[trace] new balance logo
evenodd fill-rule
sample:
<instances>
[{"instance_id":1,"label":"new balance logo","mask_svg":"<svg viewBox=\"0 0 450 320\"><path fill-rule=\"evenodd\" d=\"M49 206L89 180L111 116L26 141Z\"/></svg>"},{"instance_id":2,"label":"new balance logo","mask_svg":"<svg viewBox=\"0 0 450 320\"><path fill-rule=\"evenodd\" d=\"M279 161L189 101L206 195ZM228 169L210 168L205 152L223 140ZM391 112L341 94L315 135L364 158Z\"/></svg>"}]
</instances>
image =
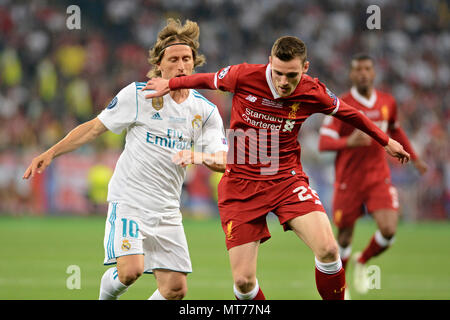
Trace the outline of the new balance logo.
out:
<instances>
[{"instance_id":1,"label":"new balance logo","mask_svg":"<svg viewBox=\"0 0 450 320\"><path fill-rule=\"evenodd\" d=\"M162 120L162 118L158 112L154 114L151 119L156 120Z\"/></svg>"},{"instance_id":2,"label":"new balance logo","mask_svg":"<svg viewBox=\"0 0 450 320\"><path fill-rule=\"evenodd\" d=\"M254 103L255 101L256 103L257 97L250 95L249 94L246 98L246 100L247 100Z\"/></svg>"}]
</instances>

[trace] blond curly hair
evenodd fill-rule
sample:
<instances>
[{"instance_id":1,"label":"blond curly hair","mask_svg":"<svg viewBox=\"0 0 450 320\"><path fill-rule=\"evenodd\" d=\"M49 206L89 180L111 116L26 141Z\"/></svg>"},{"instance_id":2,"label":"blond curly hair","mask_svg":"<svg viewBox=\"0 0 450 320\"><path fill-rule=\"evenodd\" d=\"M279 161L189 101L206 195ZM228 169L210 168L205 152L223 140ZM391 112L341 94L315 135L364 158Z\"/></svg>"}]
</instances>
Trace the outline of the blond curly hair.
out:
<instances>
[{"instance_id":1,"label":"blond curly hair","mask_svg":"<svg viewBox=\"0 0 450 320\"><path fill-rule=\"evenodd\" d=\"M202 65L205 63L206 59L204 55L198 53L199 43L198 39L199 39L200 30L198 24L195 22L187 20L183 26L179 19L169 18L165 27L159 32L157 40L153 48L149 50L149 56L148 61L152 66L151 70L147 73L147 77L151 78L154 77L161 77L161 71L156 67L160 62L164 54L164 49L172 43L186 43L192 50L194 62L194 68Z\"/></svg>"}]
</instances>

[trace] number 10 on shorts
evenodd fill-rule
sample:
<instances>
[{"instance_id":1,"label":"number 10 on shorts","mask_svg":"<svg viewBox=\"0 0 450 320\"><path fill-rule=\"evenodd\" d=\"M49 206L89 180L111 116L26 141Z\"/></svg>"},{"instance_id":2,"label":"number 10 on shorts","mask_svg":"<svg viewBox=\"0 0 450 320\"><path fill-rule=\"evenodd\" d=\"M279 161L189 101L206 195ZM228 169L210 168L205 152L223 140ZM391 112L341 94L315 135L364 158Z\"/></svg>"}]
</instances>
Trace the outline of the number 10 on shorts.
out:
<instances>
[{"instance_id":1,"label":"number 10 on shorts","mask_svg":"<svg viewBox=\"0 0 450 320\"><path fill-rule=\"evenodd\" d=\"M298 191L298 197L300 201L304 201L309 200L314 198L315 204L319 204L320 205L322 204L316 191L314 190L310 187L306 188L305 186L300 186L293 190L293 193L297 193Z\"/></svg>"},{"instance_id":2,"label":"number 10 on shorts","mask_svg":"<svg viewBox=\"0 0 450 320\"><path fill-rule=\"evenodd\" d=\"M122 231L123 231L122 235L124 238L128 236L132 238L138 238L138 232L139 230L138 225L134 220L122 218L121 220L122 222L123 227Z\"/></svg>"}]
</instances>

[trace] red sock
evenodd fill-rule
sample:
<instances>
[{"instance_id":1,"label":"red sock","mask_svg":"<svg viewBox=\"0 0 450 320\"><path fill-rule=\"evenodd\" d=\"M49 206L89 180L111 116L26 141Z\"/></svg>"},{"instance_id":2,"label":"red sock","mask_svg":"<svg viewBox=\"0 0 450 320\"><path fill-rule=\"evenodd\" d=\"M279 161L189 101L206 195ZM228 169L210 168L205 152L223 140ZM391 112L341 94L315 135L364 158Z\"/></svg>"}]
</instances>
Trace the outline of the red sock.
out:
<instances>
[{"instance_id":1,"label":"red sock","mask_svg":"<svg viewBox=\"0 0 450 320\"><path fill-rule=\"evenodd\" d=\"M266 299L260 287L259 290L257 294L252 300L266 300Z\"/></svg>"},{"instance_id":2,"label":"red sock","mask_svg":"<svg viewBox=\"0 0 450 320\"><path fill-rule=\"evenodd\" d=\"M340 269L340 271L334 274L329 274L319 271L316 266L315 271L315 276L317 289L323 300L344 300L345 288L346 284L345 277L345 272L343 268Z\"/></svg>"},{"instance_id":3,"label":"red sock","mask_svg":"<svg viewBox=\"0 0 450 320\"><path fill-rule=\"evenodd\" d=\"M378 255L387 249L390 246L382 246L375 241L375 236L372 236L371 240L369 244L362 253L358 261L359 262L364 264L371 258Z\"/></svg>"}]
</instances>

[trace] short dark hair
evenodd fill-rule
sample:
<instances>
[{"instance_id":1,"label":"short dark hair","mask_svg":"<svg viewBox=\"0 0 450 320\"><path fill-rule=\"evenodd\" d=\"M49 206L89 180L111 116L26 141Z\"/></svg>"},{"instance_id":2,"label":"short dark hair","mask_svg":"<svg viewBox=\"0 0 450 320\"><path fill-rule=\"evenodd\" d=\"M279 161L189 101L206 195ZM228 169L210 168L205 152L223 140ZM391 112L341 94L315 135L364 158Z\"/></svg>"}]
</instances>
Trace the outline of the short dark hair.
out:
<instances>
[{"instance_id":1,"label":"short dark hair","mask_svg":"<svg viewBox=\"0 0 450 320\"><path fill-rule=\"evenodd\" d=\"M370 55L366 53L362 52L363 53L358 53L352 56L350 63L350 67L351 65L352 67L353 61L361 61L368 60L372 61L373 64L374 62L374 58Z\"/></svg>"},{"instance_id":2,"label":"short dark hair","mask_svg":"<svg viewBox=\"0 0 450 320\"><path fill-rule=\"evenodd\" d=\"M274 44L271 51L271 55L283 61L289 61L295 58L295 57L299 57L305 63L307 56L307 49L305 43L301 40L295 37L291 36L284 36L277 39Z\"/></svg>"}]
</instances>

